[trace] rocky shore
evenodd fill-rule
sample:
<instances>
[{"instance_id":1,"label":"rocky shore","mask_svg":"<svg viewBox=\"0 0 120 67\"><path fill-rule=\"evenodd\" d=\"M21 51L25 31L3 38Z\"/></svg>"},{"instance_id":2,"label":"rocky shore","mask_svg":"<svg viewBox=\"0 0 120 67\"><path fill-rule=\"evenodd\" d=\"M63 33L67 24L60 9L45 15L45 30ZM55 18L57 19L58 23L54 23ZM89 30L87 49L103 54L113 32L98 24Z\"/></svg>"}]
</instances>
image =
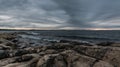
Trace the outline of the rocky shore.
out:
<instances>
[{"instance_id":1,"label":"rocky shore","mask_svg":"<svg viewBox=\"0 0 120 67\"><path fill-rule=\"evenodd\" d=\"M55 41L48 41L44 39L38 40L40 39L35 40L35 39L33 40L30 38L20 36L27 33L20 32L22 33L18 32L20 33L0 33L0 67L120 67L120 43L107 42L97 43L82 42L76 41L65 40ZM45 43L47 45L44 45ZM29 35L31 34L26 34ZM44 44L43 43L44 41Z\"/></svg>"}]
</instances>

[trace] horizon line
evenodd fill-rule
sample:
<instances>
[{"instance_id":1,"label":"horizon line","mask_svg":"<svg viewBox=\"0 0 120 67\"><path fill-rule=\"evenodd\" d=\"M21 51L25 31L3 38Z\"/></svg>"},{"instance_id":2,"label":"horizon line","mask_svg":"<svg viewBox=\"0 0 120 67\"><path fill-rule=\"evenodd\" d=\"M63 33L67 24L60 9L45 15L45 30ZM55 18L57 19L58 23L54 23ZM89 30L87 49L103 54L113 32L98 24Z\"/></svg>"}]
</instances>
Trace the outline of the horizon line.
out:
<instances>
[{"instance_id":1,"label":"horizon line","mask_svg":"<svg viewBox=\"0 0 120 67\"><path fill-rule=\"evenodd\" d=\"M120 30L120 28L82 28L80 29L81 28L77 29L53 29L43 28L45 29L41 28L0 28L0 30Z\"/></svg>"}]
</instances>

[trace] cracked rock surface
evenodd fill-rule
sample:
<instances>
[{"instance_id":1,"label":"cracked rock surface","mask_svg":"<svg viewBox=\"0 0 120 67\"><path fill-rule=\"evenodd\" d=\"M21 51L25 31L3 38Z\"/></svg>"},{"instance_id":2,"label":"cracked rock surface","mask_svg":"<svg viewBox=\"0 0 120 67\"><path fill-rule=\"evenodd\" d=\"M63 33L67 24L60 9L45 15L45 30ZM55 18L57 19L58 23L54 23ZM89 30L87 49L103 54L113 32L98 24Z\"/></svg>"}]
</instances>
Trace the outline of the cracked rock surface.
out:
<instances>
[{"instance_id":1,"label":"cracked rock surface","mask_svg":"<svg viewBox=\"0 0 120 67\"><path fill-rule=\"evenodd\" d=\"M33 40L21 37L18 35L25 34L27 33L3 33L1 34L0 35L0 67L120 67L120 44L118 43L110 43L106 45L106 43L102 43L102 45L93 44L89 43L82 43L77 41L63 40L62 40L58 42L44 41L43 39L44 44L48 44L47 45L43 45L41 41L42 40L37 40L33 39Z\"/></svg>"}]
</instances>

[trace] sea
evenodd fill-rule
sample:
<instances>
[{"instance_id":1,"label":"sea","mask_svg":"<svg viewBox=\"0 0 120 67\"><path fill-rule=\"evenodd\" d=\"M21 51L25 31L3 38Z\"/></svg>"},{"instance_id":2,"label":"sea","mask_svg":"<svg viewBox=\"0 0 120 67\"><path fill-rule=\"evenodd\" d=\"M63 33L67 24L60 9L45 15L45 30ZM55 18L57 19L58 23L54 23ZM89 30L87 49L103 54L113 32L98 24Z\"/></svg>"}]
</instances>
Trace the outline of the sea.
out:
<instances>
[{"instance_id":1,"label":"sea","mask_svg":"<svg viewBox=\"0 0 120 67\"><path fill-rule=\"evenodd\" d=\"M1 31L0 32L26 32L27 33L26 36L29 34L32 34L27 37L32 37L38 39L41 37L45 37L47 39L48 38L50 40L60 39L64 39L79 40L83 41L96 42L102 42L106 41L111 42L120 42L120 30L33 30L25 31L21 30L23 31L16 31L18 30L13 31L15 30L9 31L8 30L6 31L3 30Z\"/></svg>"}]
</instances>

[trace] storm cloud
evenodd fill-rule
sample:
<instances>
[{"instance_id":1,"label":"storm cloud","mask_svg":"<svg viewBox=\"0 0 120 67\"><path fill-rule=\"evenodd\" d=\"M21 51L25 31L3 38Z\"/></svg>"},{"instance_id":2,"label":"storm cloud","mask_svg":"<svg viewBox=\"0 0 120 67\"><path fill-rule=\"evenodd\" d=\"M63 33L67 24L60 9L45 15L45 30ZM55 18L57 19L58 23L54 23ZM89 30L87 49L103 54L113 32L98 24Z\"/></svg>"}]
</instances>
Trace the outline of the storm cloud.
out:
<instances>
[{"instance_id":1,"label":"storm cloud","mask_svg":"<svg viewBox=\"0 0 120 67\"><path fill-rule=\"evenodd\" d=\"M116 29L120 28L120 7L119 9L120 4L120 0L84 0L0 0L0 28L31 28L52 29L73 29L98 28L118 28Z\"/></svg>"}]
</instances>

